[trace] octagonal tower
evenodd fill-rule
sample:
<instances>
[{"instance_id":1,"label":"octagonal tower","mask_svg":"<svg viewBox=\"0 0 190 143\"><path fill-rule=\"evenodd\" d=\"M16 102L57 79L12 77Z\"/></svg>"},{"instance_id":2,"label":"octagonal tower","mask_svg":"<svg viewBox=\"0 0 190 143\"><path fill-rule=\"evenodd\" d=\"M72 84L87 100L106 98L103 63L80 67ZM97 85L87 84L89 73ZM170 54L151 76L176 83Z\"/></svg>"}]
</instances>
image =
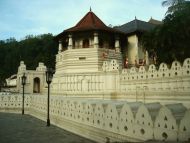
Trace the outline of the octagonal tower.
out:
<instances>
[{"instance_id":1,"label":"octagonal tower","mask_svg":"<svg viewBox=\"0 0 190 143\"><path fill-rule=\"evenodd\" d=\"M56 74L71 73L81 73L98 72L102 71L102 67L103 61L109 61L115 58L119 63L121 67L123 64L121 51L124 51L124 45L128 45L126 43L125 36L122 32L107 26L90 10L75 26L65 30L61 33L56 36L56 40L59 41L59 50L56 56Z\"/></svg>"}]
</instances>

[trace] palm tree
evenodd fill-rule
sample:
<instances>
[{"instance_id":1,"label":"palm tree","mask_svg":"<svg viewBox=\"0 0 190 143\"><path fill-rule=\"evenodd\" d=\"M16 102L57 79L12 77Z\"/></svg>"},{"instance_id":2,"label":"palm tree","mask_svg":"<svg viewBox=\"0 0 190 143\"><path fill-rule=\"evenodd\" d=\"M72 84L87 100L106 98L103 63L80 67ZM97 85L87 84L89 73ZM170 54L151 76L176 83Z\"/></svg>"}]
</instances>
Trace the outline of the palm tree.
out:
<instances>
[{"instance_id":1,"label":"palm tree","mask_svg":"<svg viewBox=\"0 0 190 143\"><path fill-rule=\"evenodd\" d=\"M164 6L168 7L168 12L167 10L166 14L170 14L183 8L183 4L187 2L187 0L165 0L162 2L162 6Z\"/></svg>"}]
</instances>

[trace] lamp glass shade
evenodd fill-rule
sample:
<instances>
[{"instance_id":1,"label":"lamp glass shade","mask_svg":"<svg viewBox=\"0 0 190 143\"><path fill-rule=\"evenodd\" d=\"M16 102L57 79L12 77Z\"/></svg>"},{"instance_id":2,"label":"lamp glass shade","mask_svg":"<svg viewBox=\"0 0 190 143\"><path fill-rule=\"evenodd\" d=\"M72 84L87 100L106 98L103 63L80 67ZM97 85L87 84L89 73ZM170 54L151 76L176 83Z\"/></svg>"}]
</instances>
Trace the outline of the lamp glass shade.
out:
<instances>
[{"instance_id":1,"label":"lamp glass shade","mask_svg":"<svg viewBox=\"0 0 190 143\"><path fill-rule=\"evenodd\" d=\"M21 78L22 80L22 85L25 85L26 83L26 79L25 72Z\"/></svg>"},{"instance_id":2,"label":"lamp glass shade","mask_svg":"<svg viewBox=\"0 0 190 143\"><path fill-rule=\"evenodd\" d=\"M50 68L49 67L46 71L46 81L49 85L52 81L53 77L53 70Z\"/></svg>"}]
</instances>

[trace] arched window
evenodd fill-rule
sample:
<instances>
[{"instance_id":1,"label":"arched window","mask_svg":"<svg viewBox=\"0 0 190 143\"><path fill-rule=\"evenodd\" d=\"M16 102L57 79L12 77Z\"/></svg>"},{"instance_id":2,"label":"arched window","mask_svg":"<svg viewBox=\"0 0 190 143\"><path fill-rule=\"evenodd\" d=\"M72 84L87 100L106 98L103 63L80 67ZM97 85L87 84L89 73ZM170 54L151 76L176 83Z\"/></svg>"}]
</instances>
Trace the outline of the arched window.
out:
<instances>
[{"instance_id":1,"label":"arched window","mask_svg":"<svg viewBox=\"0 0 190 143\"><path fill-rule=\"evenodd\" d=\"M89 39L84 39L83 42L83 48L89 48Z\"/></svg>"}]
</instances>

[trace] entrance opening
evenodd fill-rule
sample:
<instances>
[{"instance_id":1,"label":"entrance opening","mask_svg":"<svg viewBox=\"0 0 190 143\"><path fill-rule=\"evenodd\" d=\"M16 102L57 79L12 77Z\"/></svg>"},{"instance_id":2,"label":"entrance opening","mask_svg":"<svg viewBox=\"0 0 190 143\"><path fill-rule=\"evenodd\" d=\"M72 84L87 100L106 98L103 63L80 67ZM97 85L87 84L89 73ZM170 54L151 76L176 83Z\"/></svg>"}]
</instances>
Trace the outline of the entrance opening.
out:
<instances>
[{"instance_id":1,"label":"entrance opening","mask_svg":"<svg viewBox=\"0 0 190 143\"><path fill-rule=\"evenodd\" d=\"M40 93L40 80L37 76L35 79L34 77L34 81L33 84L34 82L33 87L33 93Z\"/></svg>"},{"instance_id":2,"label":"entrance opening","mask_svg":"<svg viewBox=\"0 0 190 143\"><path fill-rule=\"evenodd\" d=\"M84 39L83 42L83 48L89 48L89 40L88 39Z\"/></svg>"}]
</instances>

